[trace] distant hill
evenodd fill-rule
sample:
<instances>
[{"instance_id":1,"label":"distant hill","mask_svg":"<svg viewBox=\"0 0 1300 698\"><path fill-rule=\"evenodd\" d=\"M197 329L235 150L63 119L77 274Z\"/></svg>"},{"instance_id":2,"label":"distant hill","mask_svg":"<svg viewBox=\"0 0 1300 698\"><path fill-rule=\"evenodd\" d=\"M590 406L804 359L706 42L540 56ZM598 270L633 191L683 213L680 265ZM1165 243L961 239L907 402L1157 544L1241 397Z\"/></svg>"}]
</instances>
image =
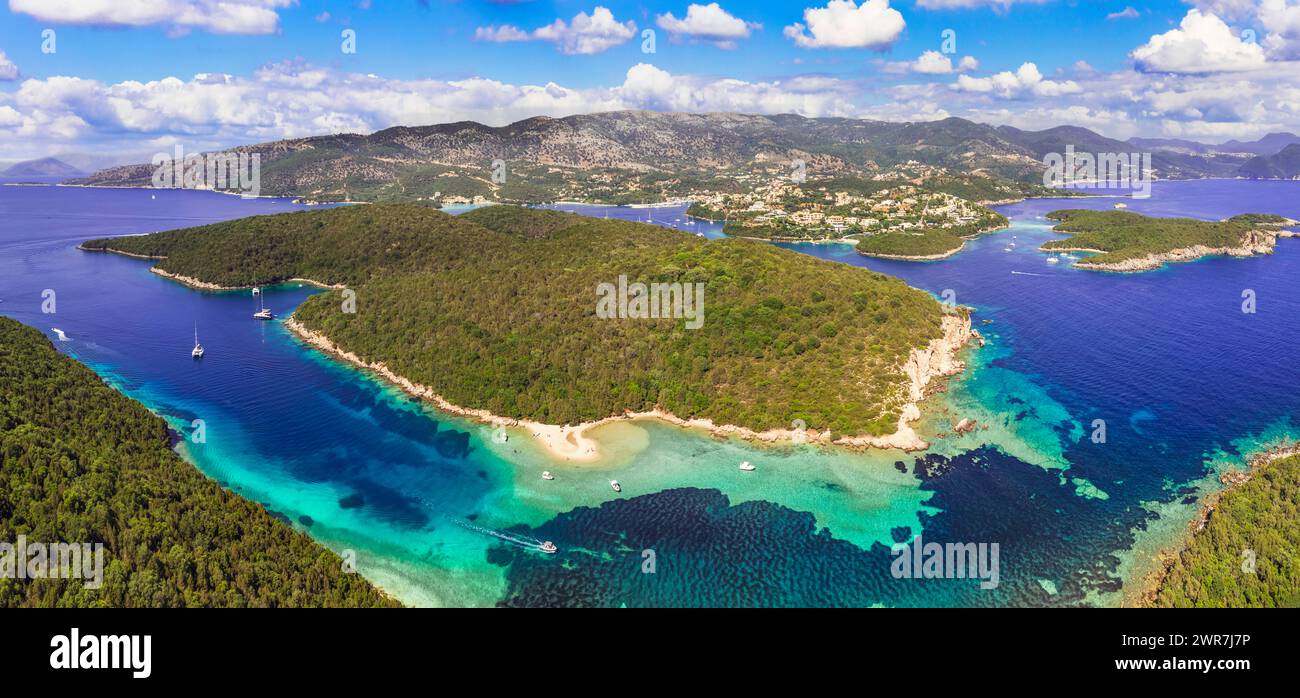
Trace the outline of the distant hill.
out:
<instances>
[{"instance_id":1,"label":"distant hill","mask_svg":"<svg viewBox=\"0 0 1300 698\"><path fill-rule=\"evenodd\" d=\"M1288 146L1295 144L1300 144L1300 137L1292 133L1271 133L1254 142L1244 142L1233 140L1224 143L1218 148L1223 151L1240 152L1246 152L1258 155L1271 155L1279 153Z\"/></svg>"},{"instance_id":2,"label":"distant hill","mask_svg":"<svg viewBox=\"0 0 1300 698\"><path fill-rule=\"evenodd\" d=\"M1073 145L1079 151L1103 147L1107 152L1129 152L1132 146L1074 126L1035 132L980 124L957 118L931 122L896 123L844 118L808 118L792 115L699 114L626 111L555 118L536 117L498 128L470 122L386 129L370 135L337 135L288 140L236 148L228 152L261 154L263 195L300 196L323 201L402 201L452 194L524 202L547 201L565 195L619 202L615 194L601 195L601 187L642 192L645 197L678 196L702 189L720 191L736 184L725 176L802 158L812 176L870 176L897 164L915 161L957 173L1025 183L1042 182L1042 155ZM1235 175L1241 161L1161 152L1152 161L1159 177L1174 178ZM76 183L115 186L149 186L154 167L144 164L105 169ZM509 174L505 183L493 181L492 162L503 160Z\"/></svg>"},{"instance_id":3,"label":"distant hill","mask_svg":"<svg viewBox=\"0 0 1300 698\"><path fill-rule=\"evenodd\" d=\"M1248 177L1266 179L1294 179L1300 176L1300 144L1291 144L1275 155L1267 156L1258 156L1252 159L1241 168L1242 174Z\"/></svg>"},{"instance_id":4,"label":"distant hill","mask_svg":"<svg viewBox=\"0 0 1300 698\"><path fill-rule=\"evenodd\" d=\"M1245 141L1233 140L1217 145L1182 139L1148 138L1135 137L1128 140L1129 144L1139 147L1154 150L1162 150L1187 154L1208 155L1216 153L1242 153L1256 155L1274 155L1289 145L1300 142L1300 136L1290 133L1271 133L1255 141Z\"/></svg>"},{"instance_id":5,"label":"distant hill","mask_svg":"<svg viewBox=\"0 0 1300 698\"><path fill-rule=\"evenodd\" d=\"M74 177L83 176L85 173L70 165L52 157L20 162L13 165L4 170L0 175L8 177Z\"/></svg>"},{"instance_id":6,"label":"distant hill","mask_svg":"<svg viewBox=\"0 0 1300 698\"><path fill-rule=\"evenodd\" d=\"M1126 142L1131 145L1148 150L1162 150L1192 154L1208 154L1215 151L1216 145L1182 139L1133 137Z\"/></svg>"}]
</instances>

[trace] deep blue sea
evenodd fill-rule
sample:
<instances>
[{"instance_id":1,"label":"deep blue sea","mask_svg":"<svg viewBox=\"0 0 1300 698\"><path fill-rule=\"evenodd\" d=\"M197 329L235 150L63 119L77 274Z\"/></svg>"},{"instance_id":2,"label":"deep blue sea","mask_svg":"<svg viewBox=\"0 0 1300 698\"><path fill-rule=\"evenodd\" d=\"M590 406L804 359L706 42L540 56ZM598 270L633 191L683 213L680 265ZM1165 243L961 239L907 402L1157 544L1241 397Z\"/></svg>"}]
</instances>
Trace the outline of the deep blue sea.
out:
<instances>
[{"instance_id":1,"label":"deep blue sea","mask_svg":"<svg viewBox=\"0 0 1300 698\"><path fill-rule=\"evenodd\" d=\"M246 293L198 293L149 273L149 261L77 251L76 243L95 237L142 233L303 208L282 200L252 201L200 192L0 186L0 312L46 332L64 350L164 417L186 438L183 453L207 474L357 561L360 571L409 603L424 605L1064 605L1120 603L1137 586L1160 549L1176 541L1223 467L1233 467L1252 449L1297 433L1300 375L1293 347L1300 325L1300 239L1282 240L1273 257L1206 260L1139 275L1111 275L1049 265L1037 245L1055 237L1043 214L1062 207L1110 208L1116 199L1034 200L999 209L1014 221L1011 229L970 242L958 256L934 264L865 259L846 245L786 245L803 253L885 272L976 309L976 325L992 341L970 357L971 369L928 407L922 430L936 445L928 454L752 447L657 424L616 424L597 434L611 454L608 462L577 467L553 462L522 437L494 444L489 429L430 410L361 372L339 365L297 342L278 324L252 321L256 300ZM1157 182L1152 199L1126 201L1135 212L1215 219L1249 211L1300 217L1298 182ZM889 546L921 534L926 541L1000 544L1001 584L987 591L970 579L893 579ZM566 208L593 215L645 220L716 238L719 226L688 220L683 209ZM266 290L266 304L283 317L315 291L294 284ZM949 424L968 415L988 428L954 438ZM196 325L209 356L197 363L188 356ZM530 544L553 539L562 553L542 556ZM1247 290L1258 300L1256 314L1241 311ZM736 473L741 459L760 466L755 474ZM54 291L55 313L42 311L45 292ZM607 487L614 477L625 483L622 496ZM557 473L553 483L539 479L543 468ZM1105 442L1090 438L1104 422Z\"/></svg>"}]
</instances>

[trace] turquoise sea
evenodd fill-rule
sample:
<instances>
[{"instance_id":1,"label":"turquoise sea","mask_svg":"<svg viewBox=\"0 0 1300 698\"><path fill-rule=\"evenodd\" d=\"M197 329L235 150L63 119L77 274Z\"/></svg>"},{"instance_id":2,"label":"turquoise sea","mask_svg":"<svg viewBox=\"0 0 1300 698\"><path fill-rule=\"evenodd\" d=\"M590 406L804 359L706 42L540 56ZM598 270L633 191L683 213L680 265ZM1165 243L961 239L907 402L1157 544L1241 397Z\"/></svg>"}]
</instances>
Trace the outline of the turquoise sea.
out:
<instances>
[{"instance_id":1,"label":"turquoise sea","mask_svg":"<svg viewBox=\"0 0 1300 698\"><path fill-rule=\"evenodd\" d=\"M1300 329L1300 240L1283 240L1272 257L1207 260L1140 275L1106 275L1049 264L1036 247L1054 236L1042 214L1060 207L1110 208L1115 199L1036 200L1001 208L1014 227L977 240L952 259L922 264L866 259L845 245L787 245L803 253L882 271L976 308L976 324L991 342L968 356L970 370L927 404L921 431L936 444L928 454L753 446L654 423L616 423L595 432L609 457L595 465L557 464L521 434L497 444L488 428L418 405L393 388L304 347L277 323L255 323L249 294L195 292L151 274L145 261L75 250L85 238L140 233L301 208L281 199L251 201L199 192L0 186L0 312L45 331L64 350L164 417L187 439L182 450L205 473L353 559L361 573L408 603L419 605L761 605L1116 605L1140 587L1157 550L1176 542L1222 470L1266 444L1297 435L1300 377L1290 345ZM1300 216L1300 182L1158 182L1150 200L1128 202L1134 211L1215 219L1248 211ZM969 579L894 579L889 546L919 535L927 541L1000 544L1000 583L990 590ZM717 226L687 219L683 209L581 209L586 214L643 220L717 238ZM266 290L266 304L285 316L315 290L293 284ZM987 428L953 438L951 424L968 416ZM188 357L195 324L209 353L201 363ZM1257 297L1258 313L1242 313L1243 291ZM544 556L532 543L553 540L561 553ZM55 292L55 313L42 312L44 292ZM1105 443L1092 441L1098 419L1106 423ZM736 469L746 459L758 467L752 474Z\"/></svg>"}]
</instances>

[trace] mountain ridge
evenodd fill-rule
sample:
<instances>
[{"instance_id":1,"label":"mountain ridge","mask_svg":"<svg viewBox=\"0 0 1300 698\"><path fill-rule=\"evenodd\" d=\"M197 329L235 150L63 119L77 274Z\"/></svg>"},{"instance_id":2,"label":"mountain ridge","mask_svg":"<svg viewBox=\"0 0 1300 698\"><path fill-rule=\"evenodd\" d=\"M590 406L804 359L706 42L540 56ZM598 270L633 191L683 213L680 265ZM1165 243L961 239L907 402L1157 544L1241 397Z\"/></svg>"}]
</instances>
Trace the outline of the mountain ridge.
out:
<instances>
[{"instance_id":1,"label":"mountain ridge","mask_svg":"<svg viewBox=\"0 0 1300 698\"><path fill-rule=\"evenodd\" d=\"M535 117L497 127L466 121L420 126L395 126L368 134L334 134L240 146L222 152L260 154L262 162L262 194L307 197L324 201L371 201L491 195L501 200L536 202L587 190L591 177L601 178L626 194L681 196L695 187L720 189L719 177L733 177L783 163L803 161L810 176L873 176L902 163L915 162L969 175L1026 183L1042 180L1042 155L1072 146L1079 151L1130 152L1133 145L1072 125L1032 132L1007 126L996 127L955 117L929 122L890 122L860 119L721 113L618 111L553 118ZM1245 159L1161 151L1153 154L1153 167L1162 178L1234 176ZM149 186L154 166L139 164L106 169L71 183L101 186ZM494 178L493 164L504 161L512 183Z\"/></svg>"}]
</instances>

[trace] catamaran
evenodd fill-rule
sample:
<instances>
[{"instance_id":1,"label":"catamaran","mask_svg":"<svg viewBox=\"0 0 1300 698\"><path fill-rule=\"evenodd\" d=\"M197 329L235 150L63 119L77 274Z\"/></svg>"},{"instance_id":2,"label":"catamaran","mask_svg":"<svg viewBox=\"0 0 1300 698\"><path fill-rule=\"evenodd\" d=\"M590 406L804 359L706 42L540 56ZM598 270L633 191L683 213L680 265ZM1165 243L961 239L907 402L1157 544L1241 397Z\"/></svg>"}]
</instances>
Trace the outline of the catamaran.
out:
<instances>
[{"instance_id":1,"label":"catamaran","mask_svg":"<svg viewBox=\"0 0 1300 698\"><path fill-rule=\"evenodd\" d=\"M192 350L192 356L195 360L204 357L205 351L199 340L197 333L197 327L195 326L194 336L195 340L194 348Z\"/></svg>"},{"instance_id":2,"label":"catamaran","mask_svg":"<svg viewBox=\"0 0 1300 698\"><path fill-rule=\"evenodd\" d=\"M259 300L260 310L254 314L253 318L260 320L272 320L274 317L270 309L266 308L260 300L261 296L259 294Z\"/></svg>"}]
</instances>

